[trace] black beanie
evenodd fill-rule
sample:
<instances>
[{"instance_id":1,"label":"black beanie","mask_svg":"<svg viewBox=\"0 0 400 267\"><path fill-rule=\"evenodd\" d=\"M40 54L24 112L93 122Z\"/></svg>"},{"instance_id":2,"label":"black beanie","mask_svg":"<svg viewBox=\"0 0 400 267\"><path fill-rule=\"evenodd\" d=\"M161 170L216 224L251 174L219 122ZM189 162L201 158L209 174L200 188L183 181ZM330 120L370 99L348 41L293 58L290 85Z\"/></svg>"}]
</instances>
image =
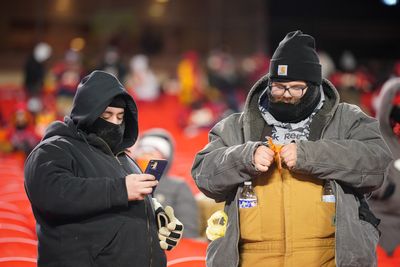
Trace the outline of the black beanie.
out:
<instances>
[{"instance_id":1,"label":"black beanie","mask_svg":"<svg viewBox=\"0 0 400 267\"><path fill-rule=\"evenodd\" d=\"M126 107L126 102L123 95L118 95L114 97L108 106L113 107L121 108L125 109Z\"/></svg>"},{"instance_id":2,"label":"black beanie","mask_svg":"<svg viewBox=\"0 0 400 267\"><path fill-rule=\"evenodd\" d=\"M270 69L269 71L271 79L293 81L297 80L311 82L320 85L322 81L321 67L318 55L315 49L315 41L313 37L303 33L299 30L288 33L285 37L279 44L272 57L270 63Z\"/></svg>"}]
</instances>

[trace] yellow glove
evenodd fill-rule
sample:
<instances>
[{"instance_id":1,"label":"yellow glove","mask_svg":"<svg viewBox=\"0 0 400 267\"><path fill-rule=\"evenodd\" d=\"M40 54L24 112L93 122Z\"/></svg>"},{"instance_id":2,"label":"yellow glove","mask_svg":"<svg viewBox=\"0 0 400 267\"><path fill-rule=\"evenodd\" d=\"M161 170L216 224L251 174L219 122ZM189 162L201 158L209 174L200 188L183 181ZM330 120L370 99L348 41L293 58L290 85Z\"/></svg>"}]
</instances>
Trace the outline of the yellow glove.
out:
<instances>
[{"instance_id":1,"label":"yellow glove","mask_svg":"<svg viewBox=\"0 0 400 267\"><path fill-rule=\"evenodd\" d=\"M206 231L207 238L212 241L219 238L224 236L226 231L227 226L228 218L227 214L225 212L220 210L212 214L210 218L208 219L207 224L208 225Z\"/></svg>"},{"instance_id":2,"label":"yellow glove","mask_svg":"<svg viewBox=\"0 0 400 267\"><path fill-rule=\"evenodd\" d=\"M165 250L172 250L179 242L182 237L184 227L182 223L175 217L173 207L167 206L163 209L160 203L153 197L153 201L155 208L155 213L157 222L158 230L158 235L160 242L160 247Z\"/></svg>"}]
</instances>

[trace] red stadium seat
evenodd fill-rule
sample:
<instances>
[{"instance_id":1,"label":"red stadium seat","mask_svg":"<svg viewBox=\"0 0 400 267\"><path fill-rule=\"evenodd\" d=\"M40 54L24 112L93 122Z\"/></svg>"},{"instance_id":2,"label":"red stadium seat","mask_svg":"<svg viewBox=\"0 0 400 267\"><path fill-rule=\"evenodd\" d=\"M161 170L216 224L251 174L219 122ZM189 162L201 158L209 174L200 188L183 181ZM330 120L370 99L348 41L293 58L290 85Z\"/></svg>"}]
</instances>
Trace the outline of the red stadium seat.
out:
<instances>
[{"instance_id":1,"label":"red stadium seat","mask_svg":"<svg viewBox=\"0 0 400 267\"><path fill-rule=\"evenodd\" d=\"M21 192L12 192L1 194L0 195L0 201L10 202L12 203L14 201L26 200L29 201L29 200L25 192L23 191Z\"/></svg>"},{"instance_id":2,"label":"red stadium seat","mask_svg":"<svg viewBox=\"0 0 400 267\"><path fill-rule=\"evenodd\" d=\"M167 258L167 266L176 267L205 267L206 250L209 243L201 241L191 239L183 238L176 247L172 250L166 252Z\"/></svg>"},{"instance_id":3,"label":"red stadium seat","mask_svg":"<svg viewBox=\"0 0 400 267\"><path fill-rule=\"evenodd\" d=\"M6 85L2 84L0 90L0 113L5 120L5 121L9 121L12 117L16 109L15 108L17 104L23 101L25 101L26 98L24 90L21 90L21 88L17 86L13 85Z\"/></svg>"},{"instance_id":4,"label":"red stadium seat","mask_svg":"<svg viewBox=\"0 0 400 267\"><path fill-rule=\"evenodd\" d=\"M32 229L32 223L30 219L30 218L21 214L13 213L14 212L1 211L0 209L0 223L13 224L23 226Z\"/></svg>"},{"instance_id":5,"label":"red stadium seat","mask_svg":"<svg viewBox=\"0 0 400 267\"><path fill-rule=\"evenodd\" d=\"M0 257L0 267L37 267L37 260L36 258L24 257Z\"/></svg>"},{"instance_id":6,"label":"red stadium seat","mask_svg":"<svg viewBox=\"0 0 400 267\"><path fill-rule=\"evenodd\" d=\"M25 238L32 239L36 240L36 235L30 228L23 226L12 224L10 224L0 223L0 238L5 237L20 237Z\"/></svg>"},{"instance_id":7,"label":"red stadium seat","mask_svg":"<svg viewBox=\"0 0 400 267\"><path fill-rule=\"evenodd\" d=\"M169 251L166 252L168 262L173 261L171 260L186 258L190 257L195 258L205 258L206 254L206 250L209 243L201 241L191 239L183 238L179 243L173 250Z\"/></svg>"},{"instance_id":8,"label":"red stadium seat","mask_svg":"<svg viewBox=\"0 0 400 267\"><path fill-rule=\"evenodd\" d=\"M32 210L30 202L25 192L13 192L15 193L1 194L0 195L0 201L7 202L16 205L19 209L21 214L28 216L28 217L32 214Z\"/></svg>"},{"instance_id":9,"label":"red stadium seat","mask_svg":"<svg viewBox=\"0 0 400 267\"><path fill-rule=\"evenodd\" d=\"M22 257L37 258L37 241L32 239L24 238L6 237L8 238L0 238L0 258L3 257Z\"/></svg>"},{"instance_id":10,"label":"red stadium seat","mask_svg":"<svg viewBox=\"0 0 400 267\"><path fill-rule=\"evenodd\" d=\"M186 257L184 258L178 258L167 262L167 267L205 267L206 265L205 257Z\"/></svg>"},{"instance_id":11,"label":"red stadium seat","mask_svg":"<svg viewBox=\"0 0 400 267\"><path fill-rule=\"evenodd\" d=\"M8 194L13 193L24 193L25 195L25 188L23 183L22 182L18 182L14 183L8 183L3 186L0 187L0 195Z\"/></svg>"},{"instance_id":12,"label":"red stadium seat","mask_svg":"<svg viewBox=\"0 0 400 267\"><path fill-rule=\"evenodd\" d=\"M2 180L2 183L7 182L18 181L23 183L24 178L23 173L20 173L20 171L14 171L7 169L3 169L5 168L1 169L0 170L0 180Z\"/></svg>"},{"instance_id":13,"label":"red stadium seat","mask_svg":"<svg viewBox=\"0 0 400 267\"><path fill-rule=\"evenodd\" d=\"M2 173L1 172L0 170L0 188L4 187L5 186L17 184L21 185L25 185L24 184L23 180L18 179L14 178L9 179L4 177Z\"/></svg>"},{"instance_id":14,"label":"red stadium seat","mask_svg":"<svg viewBox=\"0 0 400 267\"><path fill-rule=\"evenodd\" d=\"M4 211L16 213L20 213L21 212L17 205L16 205L12 203L1 201L0 202L0 211Z\"/></svg>"},{"instance_id":15,"label":"red stadium seat","mask_svg":"<svg viewBox=\"0 0 400 267\"><path fill-rule=\"evenodd\" d=\"M32 212L31 205L29 200L25 192L13 192L15 193L0 194L0 201L7 202L16 205L20 209L20 213L24 215L28 215L29 216Z\"/></svg>"}]
</instances>

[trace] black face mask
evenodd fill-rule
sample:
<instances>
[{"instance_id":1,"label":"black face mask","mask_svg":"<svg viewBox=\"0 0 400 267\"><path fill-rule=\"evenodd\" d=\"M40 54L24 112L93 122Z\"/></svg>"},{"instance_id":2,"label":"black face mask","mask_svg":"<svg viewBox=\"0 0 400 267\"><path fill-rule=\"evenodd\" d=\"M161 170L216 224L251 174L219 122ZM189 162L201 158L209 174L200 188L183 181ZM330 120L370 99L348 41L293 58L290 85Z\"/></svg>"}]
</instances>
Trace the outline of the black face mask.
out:
<instances>
[{"instance_id":1,"label":"black face mask","mask_svg":"<svg viewBox=\"0 0 400 267\"><path fill-rule=\"evenodd\" d=\"M279 102L273 102L269 100L267 109L273 117L277 120L281 122L290 123L296 123L301 121L305 119L310 116L317 106L320 100L321 95L319 86L309 85L307 90L303 97L301 98L299 103L294 104ZM270 88L268 88L268 96L271 100Z\"/></svg>"},{"instance_id":2,"label":"black face mask","mask_svg":"<svg viewBox=\"0 0 400 267\"><path fill-rule=\"evenodd\" d=\"M120 124L120 125L112 123L109 122L101 118L98 118L93 124L91 128L91 132L95 133L95 134L106 142L111 149L113 153L119 152L117 151L116 151L119 147L123 140L123 136L125 131L125 123Z\"/></svg>"}]
</instances>

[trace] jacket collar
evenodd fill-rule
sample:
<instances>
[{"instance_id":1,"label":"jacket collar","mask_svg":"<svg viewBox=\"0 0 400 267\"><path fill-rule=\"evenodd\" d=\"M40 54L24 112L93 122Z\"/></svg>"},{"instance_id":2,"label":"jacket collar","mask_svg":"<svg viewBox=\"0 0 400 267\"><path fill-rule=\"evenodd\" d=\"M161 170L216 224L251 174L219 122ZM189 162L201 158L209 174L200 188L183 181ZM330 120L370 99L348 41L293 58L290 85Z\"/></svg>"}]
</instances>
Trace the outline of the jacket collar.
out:
<instances>
[{"instance_id":1,"label":"jacket collar","mask_svg":"<svg viewBox=\"0 0 400 267\"><path fill-rule=\"evenodd\" d=\"M104 141L96 135L92 133L88 134L85 132L77 128L77 127L70 117L65 117L64 121L67 126L73 134L73 138L82 140L83 141L89 146L98 148L106 154L114 156L113 152L111 150L105 141Z\"/></svg>"},{"instance_id":2,"label":"jacket collar","mask_svg":"<svg viewBox=\"0 0 400 267\"><path fill-rule=\"evenodd\" d=\"M265 122L261 115L258 105L258 101L260 96L268 85L270 79L268 74L267 74L255 83L251 89L247 97L243 113L244 131L244 140L259 141L263 131ZM322 85L325 96L326 97L324 105L314 117L311 126L310 140L317 140L321 135L323 126L330 120L337 108L340 99L339 94L331 82L326 79L323 79Z\"/></svg>"}]
</instances>

